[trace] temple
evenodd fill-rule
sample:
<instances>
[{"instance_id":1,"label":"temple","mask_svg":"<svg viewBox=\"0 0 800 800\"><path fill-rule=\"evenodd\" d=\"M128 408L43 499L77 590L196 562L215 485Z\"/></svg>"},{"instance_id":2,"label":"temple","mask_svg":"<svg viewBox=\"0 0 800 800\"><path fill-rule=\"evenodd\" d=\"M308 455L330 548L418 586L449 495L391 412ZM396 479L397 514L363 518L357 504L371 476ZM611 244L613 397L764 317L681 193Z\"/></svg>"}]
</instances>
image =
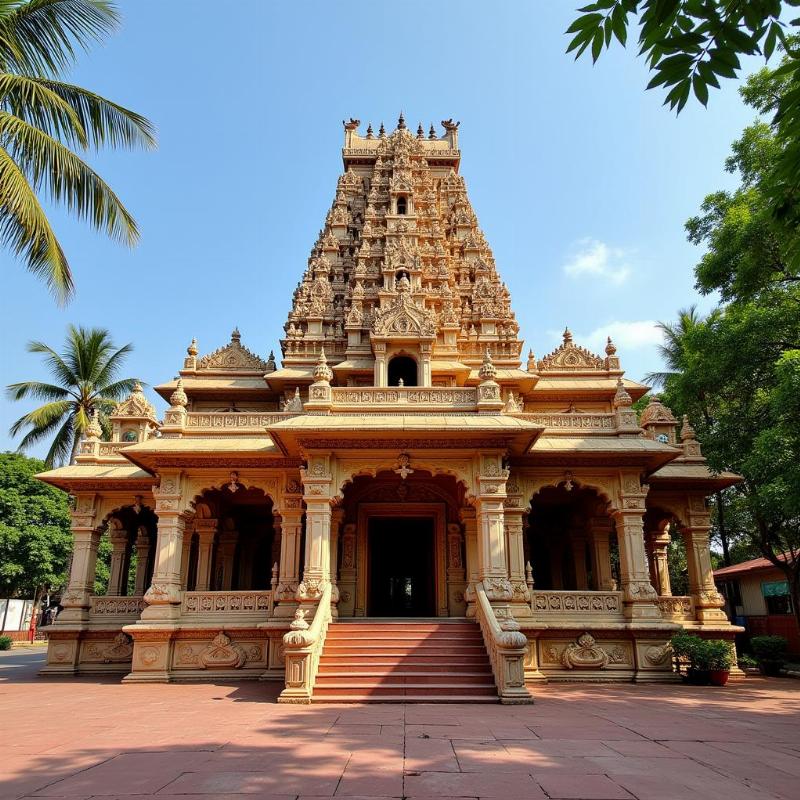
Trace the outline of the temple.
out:
<instances>
[{"instance_id":1,"label":"temple","mask_svg":"<svg viewBox=\"0 0 800 800\"><path fill-rule=\"evenodd\" d=\"M673 681L669 637L681 628L733 641L733 632L711 574L707 496L739 479L709 471L691 425L652 397L639 419L632 406L649 388L625 378L612 340L599 355L579 346L567 329L558 348L541 358L525 355L512 305L459 173L458 124L446 119L441 133L408 130L402 115L394 131L360 134L358 119L344 122L343 173L284 324L281 365L248 349L236 329L226 345L203 356L193 338L176 379L155 387L169 405L161 421L139 386L112 414L113 437L104 442L97 419L91 423L76 463L39 476L73 496L74 555L61 613L50 634L45 674L122 673L128 682L247 678L283 682L283 702L452 699L530 703L537 682L550 680ZM688 593L673 595L667 561L671 539L685 547ZM94 594L96 553L103 537L111 541L108 594Z\"/></svg>"}]
</instances>

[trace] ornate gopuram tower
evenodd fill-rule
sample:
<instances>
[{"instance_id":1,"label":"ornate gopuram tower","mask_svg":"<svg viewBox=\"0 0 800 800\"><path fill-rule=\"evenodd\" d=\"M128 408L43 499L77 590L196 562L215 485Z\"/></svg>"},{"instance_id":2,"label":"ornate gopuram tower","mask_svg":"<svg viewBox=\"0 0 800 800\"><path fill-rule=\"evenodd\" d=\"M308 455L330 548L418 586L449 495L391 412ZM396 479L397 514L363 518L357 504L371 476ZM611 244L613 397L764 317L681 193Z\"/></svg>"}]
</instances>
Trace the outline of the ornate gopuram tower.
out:
<instances>
[{"instance_id":1,"label":"ornate gopuram tower","mask_svg":"<svg viewBox=\"0 0 800 800\"><path fill-rule=\"evenodd\" d=\"M680 628L733 641L733 632L712 579L705 497L739 477L709 472L688 419L682 425L655 397L639 419L631 406L649 389L624 377L613 341L600 356L576 344L568 329L556 350L538 360L531 351L522 366L518 321L459 173L458 123L445 119L441 133L408 130L401 114L396 130L359 133L359 120L344 122L343 173L284 324L281 365L246 348L237 329L228 344L202 357L193 339L177 378L155 388L170 405L160 422L139 388L112 414L113 440L103 441L99 421L91 426L77 463L39 476L73 495L74 554L62 615L51 630L46 674L119 672L130 682L246 678L282 681L281 702L379 700L531 703L531 685L549 680L674 681L668 640ZM106 595L94 594L96 553L104 535L112 542L111 578ZM673 595L668 548L686 549L685 594Z\"/></svg>"}]
</instances>

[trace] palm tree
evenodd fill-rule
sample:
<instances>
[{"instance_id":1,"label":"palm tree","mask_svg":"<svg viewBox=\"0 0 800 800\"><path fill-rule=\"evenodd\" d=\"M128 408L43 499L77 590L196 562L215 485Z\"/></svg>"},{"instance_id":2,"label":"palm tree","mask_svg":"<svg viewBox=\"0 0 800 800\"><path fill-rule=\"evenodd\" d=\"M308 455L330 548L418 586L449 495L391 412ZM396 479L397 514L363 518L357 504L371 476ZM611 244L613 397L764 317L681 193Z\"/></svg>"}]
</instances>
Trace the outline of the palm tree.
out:
<instances>
[{"instance_id":1,"label":"palm tree","mask_svg":"<svg viewBox=\"0 0 800 800\"><path fill-rule=\"evenodd\" d=\"M118 349L113 343L107 330L78 328L70 325L64 350L60 355L42 342L33 341L28 344L28 351L43 355L47 366L55 379L54 383L31 381L12 384L7 388L8 398L15 400L29 398L45 401L43 405L24 415L11 426L10 432L13 437L28 428L19 446L20 451L56 433L45 460L48 466L65 462L74 463L82 437L92 416L96 413L101 423L107 425L107 416L122 397L132 391L137 382L134 378L115 380L123 362L133 348L128 344Z\"/></svg>"},{"instance_id":2,"label":"palm tree","mask_svg":"<svg viewBox=\"0 0 800 800\"><path fill-rule=\"evenodd\" d=\"M75 61L79 51L106 38L119 21L113 4L104 0L0 0L0 241L26 263L28 269L44 279L60 303L68 299L74 289L71 268L37 195L58 203L112 238L133 246L139 237L136 222L110 187L74 151L84 152L105 147L155 147L154 128L146 118L85 89L59 80Z\"/></svg>"},{"instance_id":3,"label":"palm tree","mask_svg":"<svg viewBox=\"0 0 800 800\"><path fill-rule=\"evenodd\" d=\"M686 309L681 309L678 313L678 320L674 323L657 322L657 326L663 334L663 344L658 346L659 353L667 368L665 371L647 373L644 378L644 382L654 385L665 386L669 378L682 370L684 350L683 345L683 339L704 320L698 313L696 306L693 305Z\"/></svg>"}]
</instances>

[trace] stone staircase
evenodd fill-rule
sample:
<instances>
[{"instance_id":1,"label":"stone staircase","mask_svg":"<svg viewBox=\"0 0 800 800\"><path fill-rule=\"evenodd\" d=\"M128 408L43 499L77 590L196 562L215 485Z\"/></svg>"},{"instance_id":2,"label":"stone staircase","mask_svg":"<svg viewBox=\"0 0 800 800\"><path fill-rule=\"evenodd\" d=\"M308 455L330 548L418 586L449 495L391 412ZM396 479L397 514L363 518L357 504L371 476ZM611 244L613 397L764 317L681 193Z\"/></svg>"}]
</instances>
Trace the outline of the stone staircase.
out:
<instances>
[{"instance_id":1,"label":"stone staircase","mask_svg":"<svg viewBox=\"0 0 800 800\"><path fill-rule=\"evenodd\" d=\"M478 625L470 620L429 619L364 619L335 621L329 626L320 661L313 693L313 701L323 703L348 702L489 703L499 701L490 663Z\"/></svg>"}]
</instances>

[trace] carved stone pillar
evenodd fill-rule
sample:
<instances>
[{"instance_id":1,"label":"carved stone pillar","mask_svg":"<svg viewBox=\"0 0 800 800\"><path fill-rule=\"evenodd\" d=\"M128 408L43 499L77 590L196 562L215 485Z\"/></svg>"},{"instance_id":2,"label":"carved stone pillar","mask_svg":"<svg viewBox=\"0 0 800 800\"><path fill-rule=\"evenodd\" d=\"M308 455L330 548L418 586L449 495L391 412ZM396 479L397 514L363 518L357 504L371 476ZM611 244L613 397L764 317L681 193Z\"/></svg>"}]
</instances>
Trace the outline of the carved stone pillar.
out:
<instances>
[{"instance_id":1,"label":"carved stone pillar","mask_svg":"<svg viewBox=\"0 0 800 800\"><path fill-rule=\"evenodd\" d=\"M464 598L467 602L466 617L474 617L476 596L474 590L475 583L479 580L478 561L477 526L477 515L474 507L463 507L460 512L464 530L466 562L466 571L468 583Z\"/></svg>"},{"instance_id":2,"label":"carved stone pillar","mask_svg":"<svg viewBox=\"0 0 800 800\"><path fill-rule=\"evenodd\" d=\"M694 504L690 511L690 524L683 528L681 532L686 551L690 593L693 597L696 618L699 622L724 623L728 621L723 609L724 599L717 590L713 578L713 569L711 564L709 539L710 519L705 509L703 498L694 499ZM697 507L703 504L702 513Z\"/></svg>"},{"instance_id":3,"label":"carved stone pillar","mask_svg":"<svg viewBox=\"0 0 800 800\"><path fill-rule=\"evenodd\" d=\"M181 586L182 590L188 590L188 582L189 564L190 560L193 535L188 531L187 531L182 543L181 566Z\"/></svg>"},{"instance_id":4,"label":"carved stone pillar","mask_svg":"<svg viewBox=\"0 0 800 800\"><path fill-rule=\"evenodd\" d=\"M136 563L136 568L134 582L134 596L140 596L144 595L146 588L146 581L148 566L150 555L150 537L146 527L140 526L137 532L137 537L135 541Z\"/></svg>"},{"instance_id":5,"label":"carved stone pillar","mask_svg":"<svg viewBox=\"0 0 800 800\"><path fill-rule=\"evenodd\" d=\"M281 617L292 617L297 606L296 595L299 582L300 560L300 548L302 529L302 514L301 497L286 498L284 508L281 514L281 546L279 568L279 579L276 595L277 604L274 616Z\"/></svg>"},{"instance_id":6,"label":"carved stone pillar","mask_svg":"<svg viewBox=\"0 0 800 800\"><path fill-rule=\"evenodd\" d=\"M386 346L385 342L375 342L373 345L373 352L375 357L374 378L376 387L386 387L388 383L386 351Z\"/></svg>"},{"instance_id":7,"label":"carved stone pillar","mask_svg":"<svg viewBox=\"0 0 800 800\"><path fill-rule=\"evenodd\" d=\"M595 580L595 589L599 591L612 591L615 586L611 568L610 547L610 538L613 522L609 517L592 517L589 522L593 572Z\"/></svg>"},{"instance_id":8,"label":"carved stone pillar","mask_svg":"<svg viewBox=\"0 0 800 800\"><path fill-rule=\"evenodd\" d=\"M95 572L97 553L102 531L95 526L96 507L96 494L76 495L75 506L71 513L71 526L73 541L73 547L69 582L61 601L63 609L58 618L58 623L78 623L88 621L90 600L94 590Z\"/></svg>"},{"instance_id":9,"label":"carved stone pillar","mask_svg":"<svg viewBox=\"0 0 800 800\"><path fill-rule=\"evenodd\" d=\"M182 476L178 473L163 473L159 487L152 489L156 500L156 513L158 517L156 552L152 582L144 597L147 605L141 616L141 621L154 622L170 622L178 619L180 615L181 591L181 561L184 532L189 516L181 510L181 496Z\"/></svg>"},{"instance_id":10,"label":"carved stone pillar","mask_svg":"<svg viewBox=\"0 0 800 800\"><path fill-rule=\"evenodd\" d=\"M643 523L646 489L640 486L638 476L623 477L622 508L614 514L616 526L619 551L621 586L626 615L629 619L647 621L662 618L656 602L657 596L650 580L645 549Z\"/></svg>"},{"instance_id":11,"label":"carved stone pillar","mask_svg":"<svg viewBox=\"0 0 800 800\"><path fill-rule=\"evenodd\" d=\"M576 590L584 590L588 589L588 576L586 566L586 539L583 530L575 527L569 531L570 544L573 560L576 585Z\"/></svg>"},{"instance_id":12,"label":"carved stone pillar","mask_svg":"<svg viewBox=\"0 0 800 800\"><path fill-rule=\"evenodd\" d=\"M218 525L217 519L197 519L196 524L196 530L198 537L198 549L195 586L195 591L209 591L211 587L213 547Z\"/></svg>"},{"instance_id":13,"label":"carved stone pillar","mask_svg":"<svg viewBox=\"0 0 800 800\"><path fill-rule=\"evenodd\" d=\"M650 539L651 547L651 570L655 588L660 596L671 596L672 594L668 563L668 551L671 540L669 529L653 532Z\"/></svg>"},{"instance_id":14,"label":"carved stone pillar","mask_svg":"<svg viewBox=\"0 0 800 800\"><path fill-rule=\"evenodd\" d=\"M331 509L330 552L330 561L329 568L330 578L335 588L332 594L332 613L334 618L338 617L338 605L340 597L338 589L338 555L340 530L345 514L344 509L340 507L336 507Z\"/></svg>"},{"instance_id":15,"label":"carved stone pillar","mask_svg":"<svg viewBox=\"0 0 800 800\"><path fill-rule=\"evenodd\" d=\"M509 472L502 465L501 456L497 454L481 454L480 487L476 505L478 529L478 568L479 578L483 584L487 597L493 604L497 603L505 606L513 599L513 589L509 579L505 543L505 513L504 502L506 495L506 483Z\"/></svg>"},{"instance_id":16,"label":"carved stone pillar","mask_svg":"<svg viewBox=\"0 0 800 800\"><path fill-rule=\"evenodd\" d=\"M420 354L421 358L420 371L420 384L423 388L432 386L432 370L431 366L432 348L432 344L423 341L420 345Z\"/></svg>"},{"instance_id":17,"label":"carved stone pillar","mask_svg":"<svg viewBox=\"0 0 800 800\"><path fill-rule=\"evenodd\" d=\"M109 572L109 579L107 591L108 596L120 596L125 594L127 587L123 585L126 581L126 562L128 546L128 532L123 528L118 520L110 520L108 533L111 545Z\"/></svg>"},{"instance_id":18,"label":"carved stone pillar","mask_svg":"<svg viewBox=\"0 0 800 800\"><path fill-rule=\"evenodd\" d=\"M277 513L273 513L273 535L271 547L270 562L270 569L271 569L280 562L281 552L282 528L282 519L281 515Z\"/></svg>"},{"instance_id":19,"label":"carved stone pillar","mask_svg":"<svg viewBox=\"0 0 800 800\"><path fill-rule=\"evenodd\" d=\"M217 588L223 591L230 591L232 587L235 555L238 538L238 532L233 528L234 523L232 519L226 519L223 524L224 528L220 533L218 537L217 555L218 563L217 570L219 574L221 565L221 584Z\"/></svg>"},{"instance_id":20,"label":"carved stone pillar","mask_svg":"<svg viewBox=\"0 0 800 800\"><path fill-rule=\"evenodd\" d=\"M512 588L512 611L515 617L530 616L530 591L526 582L523 534L523 520L524 510L521 503L521 496L508 493L504 508L508 572Z\"/></svg>"},{"instance_id":21,"label":"carved stone pillar","mask_svg":"<svg viewBox=\"0 0 800 800\"><path fill-rule=\"evenodd\" d=\"M343 528L341 536L342 543L341 552L341 566L338 578L339 593L340 595L338 611L340 616L353 616L355 609L357 546L357 537L356 530L357 526L353 523L346 523Z\"/></svg>"},{"instance_id":22,"label":"carved stone pillar","mask_svg":"<svg viewBox=\"0 0 800 800\"><path fill-rule=\"evenodd\" d=\"M462 544L463 540L460 523L448 523L447 528L447 571L448 612L450 616L461 616L465 614L466 607L465 594L466 590L465 567Z\"/></svg>"}]
</instances>

